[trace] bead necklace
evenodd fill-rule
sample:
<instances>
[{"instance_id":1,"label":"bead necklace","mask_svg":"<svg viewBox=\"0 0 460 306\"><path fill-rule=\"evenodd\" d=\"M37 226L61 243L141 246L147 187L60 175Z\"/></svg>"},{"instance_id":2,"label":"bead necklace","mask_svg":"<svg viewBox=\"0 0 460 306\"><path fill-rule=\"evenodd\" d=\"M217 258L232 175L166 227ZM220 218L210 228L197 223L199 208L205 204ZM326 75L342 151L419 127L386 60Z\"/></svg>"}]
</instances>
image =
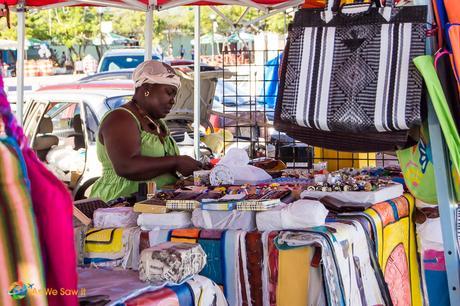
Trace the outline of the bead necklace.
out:
<instances>
[{"instance_id":1,"label":"bead necklace","mask_svg":"<svg viewBox=\"0 0 460 306\"><path fill-rule=\"evenodd\" d=\"M147 121L149 121L148 127L152 130L156 130L157 133L160 137L162 131L161 126L150 117L143 108L139 105L133 100L134 101L132 101L143 118L147 119Z\"/></svg>"}]
</instances>

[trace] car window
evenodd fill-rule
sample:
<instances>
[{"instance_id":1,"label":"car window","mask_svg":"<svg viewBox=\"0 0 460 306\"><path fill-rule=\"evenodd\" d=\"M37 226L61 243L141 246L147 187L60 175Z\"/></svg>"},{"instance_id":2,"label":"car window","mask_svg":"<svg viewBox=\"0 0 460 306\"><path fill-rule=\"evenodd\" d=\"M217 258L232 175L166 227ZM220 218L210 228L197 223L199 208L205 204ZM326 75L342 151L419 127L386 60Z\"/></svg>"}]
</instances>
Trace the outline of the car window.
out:
<instances>
[{"instance_id":1,"label":"car window","mask_svg":"<svg viewBox=\"0 0 460 306\"><path fill-rule=\"evenodd\" d=\"M33 138L38 126L38 124L43 115L43 113L45 110L47 104L32 100L32 101L29 102L30 107L28 107L28 110L24 120L24 132L26 136L29 140Z\"/></svg>"},{"instance_id":2,"label":"car window","mask_svg":"<svg viewBox=\"0 0 460 306\"><path fill-rule=\"evenodd\" d=\"M144 62L144 55L120 55L118 56L110 56L103 58L102 64L99 72L114 71L122 69L136 68L140 63ZM157 56L152 56L153 59L157 60L161 59Z\"/></svg>"},{"instance_id":3,"label":"car window","mask_svg":"<svg viewBox=\"0 0 460 306\"><path fill-rule=\"evenodd\" d=\"M60 144L66 142L65 139L76 133L76 132L81 133L81 122L77 119L81 119L80 110L80 104L78 103L51 102L44 116L51 118L52 123L53 127L51 134L60 137Z\"/></svg>"},{"instance_id":4,"label":"car window","mask_svg":"<svg viewBox=\"0 0 460 306\"><path fill-rule=\"evenodd\" d=\"M91 142L95 142L99 123L98 122L97 117L91 109L86 103L85 105L85 112L86 122L85 120L86 128L88 133L88 137Z\"/></svg>"},{"instance_id":5,"label":"car window","mask_svg":"<svg viewBox=\"0 0 460 306\"><path fill-rule=\"evenodd\" d=\"M129 102L132 98L132 96L121 96L117 97L114 97L106 99L106 104L110 110L114 109L123 105Z\"/></svg>"}]
</instances>

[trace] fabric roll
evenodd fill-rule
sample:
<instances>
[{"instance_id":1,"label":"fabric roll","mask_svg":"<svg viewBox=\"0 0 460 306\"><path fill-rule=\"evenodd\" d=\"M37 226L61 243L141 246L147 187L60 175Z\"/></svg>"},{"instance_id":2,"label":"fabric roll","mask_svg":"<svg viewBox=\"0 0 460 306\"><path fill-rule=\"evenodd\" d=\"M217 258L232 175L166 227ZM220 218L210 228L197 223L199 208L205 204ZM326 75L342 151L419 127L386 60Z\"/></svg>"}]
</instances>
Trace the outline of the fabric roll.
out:
<instances>
[{"instance_id":1,"label":"fabric roll","mask_svg":"<svg viewBox=\"0 0 460 306\"><path fill-rule=\"evenodd\" d=\"M441 222L439 215L435 218L429 216L422 220L416 220L416 225L418 248L421 261L422 276L425 299L432 305L439 305L446 306L450 305L450 301L448 293L449 289L448 290L447 276L443 243L442 239ZM437 205L431 205L417 199L415 204L422 214L424 209L437 209Z\"/></svg>"},{"instance_id":2,"label":"fabric roll","mask_svg":"<svg viewBox=\"0 0 460 306\"><path fill-rule=\"evenodd\" d=\"M224 247L225 251L224 256L224 269L225 285L224 289L225 295L228 301L229 305L233 305L237 306L242 305L240 296L239 285L239 238L241 231L227 230L229 231L225 231L224 238Z\"/></svg>"},{"instance_id":3,"label":"fabric roll","mask_svg":"<svg viewBox=\"0 0 460 306\"><path fill-rule=\"evenodd\" d=\"M447 274L445 262L445 258L444 251L428 250L423 251L422 256L422 261L424 281L426 285L426 292L429 305L447 306L451 305L449 295L448 293L449 287L447 279Z\"/></svg>"},{"instance_id":4,"label":"fabric roll","mask_svg":"<svg viewBox=\"0 0 460 306\"><path fill-rule=\"evenodd\" d=\"M277 305L281 306L296 305L310 305L308 297L310 266L310 262L312 255L312 248L308 247L302 248L295 248L287 250L280 250L279 255L279 268L277 294Z\"/></svg>"},{"instance_id":5,"label":"fabric roll","mask_svg":"<svg viewBox=\"0 0 460 306\"><path fill-rule=\"evenodd\" d=\"M276 295L278 283L278 270L279 272L278 260L279 252L274 242L279 232L271 232L268 236L268 244L267 248L268 256L268 268L269 284L268 291L270 303L271 306L277 305Z\"/></svg>"},{"instance_id":6,"label":"fabric roll","mask_svg":"<svg viewBox=\"0 0 460 306\"><path fill-rule=\"evenodd\" d=\"M140 243L141 229L137 227L131 229L127 229L127 239L126 254L123 259L122 266L125 269L131 269L137 271L139 266L140 254Z\"/></svg>"},{"instance_id":7,"label":"fabric roll","mask_svg":"<svg viewBox=\"0 0 460 306\"><path fill-rule=\"evenodd\" d=\"M347 305L343 288L343 283L341 275L335 259L335 252L332 247L333 243L326 234L319 232L294 232L286 231L280 233L277 237L275 242L278 249L280 249L280 257L281 255L281 250L289 250L311 246L317 246L321 248L322 252L326 256L322 256L322 260L324 275L324 280L327 290L329 303L332 305ZM278 273L281 273L281 267L280 265ZM278 287L282 285L279 282ZM280 304L278 300L276 304ZM280 292L278 289L276 293Z\"/></svg>"},{"instance_id":8,"label":"fabric roll","mask_svg":"<svg viewBox=\"0 0 460 306\"><path fill-rule=\"evenodd\" d=\"M255 223L256 213L251 211L239 211L235 210L229 211L212 211L199 209L195 209L192 214L192 221L194 226L199 228L212 229L242 230L249 231L256 229Z\"/></svg>"},{"instance_id":9,"label":"fabric roll","mask_svg":"<svg viewBox=\"0 0 460 306\"><path fill-rule=\"evenodd\" d=\"M299 200L283 207L280 209L274 209L270 211L257 213L256 218L258 231L268 231L294 229L304 229L308 227L320 226L324 224L329 211L319 201L311 200Z\"/></svg>"},{"instance_id":10,"label":"fabric roll","mask_svg":"<svg viewBox=\"0 0 460 306\"><path fill-rule=\"evenodd\" d=\"M194 301L193 305L214 306L226 306L230 304L228 304L222 291L218 285L209 279L203 276L197 275L191 279L187 281L188 286L189 286L193 293Z\"/></svg>"},{"instance_id":11,"label":"fabric roll","mask_svg":"<svg viewBox=\"0 0 460 306\"><path fill-rule=\"evenodd\" d=\"M120 228L121 229L89 229L85 236L84 251L84 264L90 264L101 267L113 267L120 266L127 252L128 239L129 233Z\"/></svg>"},{"instance_id":12,"label":"fabric roll","mask_svg":"<svg viewBox=\"0 0 460 306\"><path fill-rule=\"evenodd\" d=\"M168 242L143 250L141 254L139 270L139 276L141 281L157 283L165 282L180 283L192 276L199 273L203 269L206 264L206 255L199 244L181 243Z\"/></svg>"},{"instance_id":13,"label":"fabric roll","mask_svg":"<svg viewBox=\"0 0 460 306\"><path fill-rule=\"evenodd\" d=\"M379 285L378 274L371 263L370 254L373 250L369 248L367 241L366 233L359 222L354 220L346 221L328 222L327 227L335 229L329 232L333 241L337 241L334 245L335 251L335 255L338 261L338 266L341 267L340 271L343 281L345 294L348 301L353 305L384 305L389 303L389 299L385 300L384 294L386 294ZM347 266L351 268L348 269L342 269Z\"/></svg>"},{"instance_id":14,"label":"fabric roll","mask_svg":"<svg viewBox=\"0 0 460 306\"><path fill-rule=\"evenodd\" d=\"M28 148L23 150L24 154L24 158L30 183L32 201L36 220L39 232L45 270L47 288L77 290L77 279L75 246L72 238L73 230L73 207L71 195L65 186L50 172L46 168L31 149ZM76 295L49 295L47 298L50 306L59 306L63 305L74 306L78 305L78 301ZM53 219L53 223L48 221Z\"/></svg>"},{"instance_id":15,"label":"fabric roll","mask_svg":"<svg viewBox=\"0 0 460 306\"><path fill-rule=\"evenodd\" d=\"M262 277L263 257L262 236L261 232L254 231L246 234L246 248L247 260L248 278L251 290L250 294L251 304L254 305L263 305L262 286Z\"/></svg>"},{"instance_id":16,"label":"fabric roll","mask_svg":"<svg viewBox=\"0 0 460 306\"><path fill-rule=\"evenodd\" d=\"M95 210L93 216L93 221L94 227L99 228L112 228L135 227L137 224L137 219L139 214L134 212L132 207L115 207L111 208L100 208Z\"/></svg>"},{"instance_id":17,"label":"fabric roll","mask_svg":"<svg viewBox=\"0 0 460 306\"><path fill-rule=\"evenodd\" d=\"M23 305L22 300L12 298L15 288L18 296L27 294L28 284L34 284L34 288L45 289L46 285L44 277L45 270L42 263L39 235L33 211L32 203L27 183L28 179L23 160L21 165L22 154L12 146L13 138L9 143L2 139L0 143L0 186L1 190L0 197L0 266L2 270L0 280L0 305L5 306ZM48 304L45 294L27 295L27 305L38 306L44 306ZM73 257L71 265L75 266L75 257ZM70 251L74 254L74 246ZM47 250L43 250L45 255Z\"/></svg>"},{"instance_id":18,"label":"fabric roll","mask_svg":"<svg viewBox=\"0 0 460 306\"><path fill-rule=\"evenodd\" d=\"M252 306L251 293L251 286L249 282L248 268L247 251L245 242L247 233L243 231L239 237L239 238L240 264L239 271L240 269L240 279L242 294L242 305L246 306Z\"/></svg>"},{"instance_id":19,"label":"fabric roll","mask_svg":"<svg viewBox=\"0 0 460 306\"><path fill-rule=\"evenodd\" d=\"M142 230L152 230L157 228L162 229L167 229L186 228L192 226L191 219L191 214L188 212L170 212L165 214L140 214L137 220L137 224L141 227Z\"/></svg>"},{"instance_id":20,"label":"fabric roll","mask_svg":"<svg viewBox=\"0 0 460 306\"><path fill-rule=\"evenodd\" d=\"M409 193L403 196L386 202L379 203L364 212L372 222L375 230L374 237L380 266L383 272L392 300L395 305L422 305L422 295L415 237L415 231L412 216L414 209L414 199Z\"/></svg>"},{"instance_id":21,"label":"fabric roll","mask_svg":"<svg viewBox=\"0 0 460 306\"><path fill-rule=\"evenodd\" d=\"M204 276L210 279L218 285L225 286L224 273L223 275L224 259L225 259L223 251L224 249L224 244L223 237L224 231L220 230L201 230L198 242L201 246L206 254L207 258L207 262L206 265L201 272L200 275Z\"/></svg>"},{"instance_id":22,"label":"fabric roll","mask_svg":"<svg viewBox=\"0 0 460 306\"><path fill-rule=\"evenodd\" d=\"M149 231L148 234L148 247L151 247L168 241L169 232L171 232L169 230L165 230L155 229L156 230Z\"/></svg>"}]
</instances>

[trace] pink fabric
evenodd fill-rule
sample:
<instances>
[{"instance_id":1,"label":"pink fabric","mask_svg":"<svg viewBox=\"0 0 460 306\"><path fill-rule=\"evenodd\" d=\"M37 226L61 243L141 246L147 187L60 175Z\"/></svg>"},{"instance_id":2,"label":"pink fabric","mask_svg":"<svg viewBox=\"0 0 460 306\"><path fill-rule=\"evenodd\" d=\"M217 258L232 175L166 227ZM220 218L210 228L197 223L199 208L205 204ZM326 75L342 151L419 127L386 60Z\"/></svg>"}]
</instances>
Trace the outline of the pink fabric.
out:
<instances>
[{"instance_id":1,"label":"pink fabric","mask_svg":"<svg viewBox=\"0 0 460 306\"><path fill-rule=\"evenodd\" d=\"M60 292L61 288L75 290L77 289L77 283L76 256L74 243L72 201L71 197L65 186L52 174L43 165L37 158L34 152L29 147L23 150L26 165L31 186L31 195L39 233L46 278L46 284L47 288L54 288ZM74 295L59 295L48 295L48 302L50 306L78 306L78 298Z\"/></svg>"}]
</instances>

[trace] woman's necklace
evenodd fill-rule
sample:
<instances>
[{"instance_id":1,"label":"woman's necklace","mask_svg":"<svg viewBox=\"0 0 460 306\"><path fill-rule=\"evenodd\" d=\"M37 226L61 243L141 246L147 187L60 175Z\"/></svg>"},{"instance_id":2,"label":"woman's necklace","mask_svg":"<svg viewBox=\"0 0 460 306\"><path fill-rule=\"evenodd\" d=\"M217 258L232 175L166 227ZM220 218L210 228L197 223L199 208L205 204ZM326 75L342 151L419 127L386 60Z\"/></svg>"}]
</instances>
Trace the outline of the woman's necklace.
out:
<instances>
[{"instance_id":1,"label":"woman's necklace","mask_svg":"<svg viewBox=\"0 0 460 306\"><path fill-rule=\"evenodd\" d=\"M160 136L162 131L161 126L156 122L145 112L143 108L142 108L134 101L132 101L133 103L136 107L141 116L142 116L149 121L149 123L148 125L151 130L156 130L157 134Z\"/></svg>"}]
</instances>

